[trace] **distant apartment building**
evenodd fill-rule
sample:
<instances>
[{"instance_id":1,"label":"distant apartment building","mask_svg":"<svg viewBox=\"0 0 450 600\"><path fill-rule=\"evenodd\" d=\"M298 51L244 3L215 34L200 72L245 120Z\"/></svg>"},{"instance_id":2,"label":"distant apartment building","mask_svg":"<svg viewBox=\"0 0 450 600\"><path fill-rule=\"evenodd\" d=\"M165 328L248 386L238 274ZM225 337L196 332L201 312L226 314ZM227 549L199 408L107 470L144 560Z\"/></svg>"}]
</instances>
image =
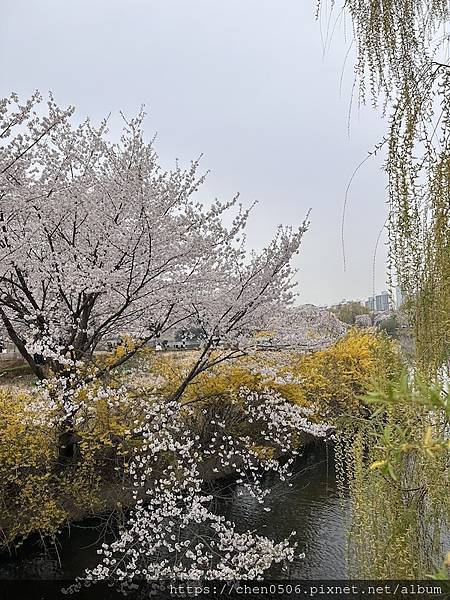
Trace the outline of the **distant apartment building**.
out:
<instances>
[{"instance_id":1,"label":"distant apartment building","mask_svg":"<svg viewBox=\"0 0 450 600\"><path fill-rule=\"evenodd\" d=\"M370 310L377 311L386 311L390 309L390 297L388 291L384 291L379 294L368 298L368 299L365 303L366 308Z\"/></svg>"}]
</instances>

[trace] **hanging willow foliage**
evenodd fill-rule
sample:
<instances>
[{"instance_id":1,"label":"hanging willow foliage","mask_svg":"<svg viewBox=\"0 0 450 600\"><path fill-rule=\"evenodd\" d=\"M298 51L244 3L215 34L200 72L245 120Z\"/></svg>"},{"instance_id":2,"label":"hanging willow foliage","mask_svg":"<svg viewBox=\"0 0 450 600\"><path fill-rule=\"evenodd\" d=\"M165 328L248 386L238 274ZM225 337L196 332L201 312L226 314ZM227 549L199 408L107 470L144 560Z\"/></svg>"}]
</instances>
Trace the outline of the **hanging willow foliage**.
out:
<instances>
[{"instance_id":1,"label":"hanging willow foliage","mask_svg":"<svg viewBox=\"0 0 450 600\"><path fill-rule=\"evenodd\" d=\"M450 5L448 0L344 0L340 7L339 16L350 15L356 51L355 70L361 102L365 102L369 96L376 105L380 102L389 113L389 128L383 143L387 150L386 171L388 176L389 202L388 224L391 282L395 278L400 286L415 329L418 366L430 374L444 367L448 372L450 355L450 84L449 36L444 29L450 21ZM318 0L318 11L336 11L338 7L335 1Z\"/></svg>"},{"instance_id":2,"label":"hanging willow foliage","mask_svg":"<svg viewBox=\"0 0 450 600\"><path fill-rule=\"evenodd\" d=\"M415 371L426 375L425 383L408 376L390 391L381 391L371 399L382 403L383 412L373 414L364 422L353 420L343 426L336 454L337 472L340 488L349 490L351 518L347 525L349 536L349 567L351 576L362 578L425 578L438 570L448 550L448 534L450 530L450 450L449 434L450 408L446 386L433 387L432 379L443 380L450 370L450 79L449 36L445 30L450 20L450 3L446 0L340 0L318 0L318 11L328 14L329 22L339 9L338 18L350 18L356 52L355 75L361 103L371 99L374 105L381 104L388 117L388 132L377 148L385 148L388 185L389 280L400 285L415 333L416 360Z\"/></svg>"},{"instance_id":3,"label":"hanging willow foliage","mask_svg":"<svg viewBox=\"0 0 450 600\"><path fill-rule=\"evenodd\" d=\"M420 380L412 383L405 376L397 383L372 393L366 399L371 403L375 403L381 408L369 418L346 422L341 431L336 453L338 488L349 491L351 506L351 519L346 524L349 534L349 575L357 579L417 579L424 578L438 569L448 549L448 535L450 524L450 449L447 437L450 412L439 385L432 386Z\"/></svg>"}]
</instances>

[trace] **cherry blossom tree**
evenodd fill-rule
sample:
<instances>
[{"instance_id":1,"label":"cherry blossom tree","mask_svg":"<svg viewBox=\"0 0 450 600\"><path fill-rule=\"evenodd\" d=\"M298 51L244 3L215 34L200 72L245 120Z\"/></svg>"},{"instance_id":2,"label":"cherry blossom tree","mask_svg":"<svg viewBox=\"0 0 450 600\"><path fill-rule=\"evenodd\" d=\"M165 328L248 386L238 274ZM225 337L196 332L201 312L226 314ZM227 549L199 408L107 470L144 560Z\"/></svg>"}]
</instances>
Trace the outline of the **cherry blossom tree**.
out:
<instances>
[{"instance_id":1,"label":"cherry blossom tree","mask_svg":"<svg viewBox=\"0 0 450 600\"><path fill-rule=\"evenodd\" d=\"M109 141L106 120L96 129L89 120L77 126L72 123L73 108L60 109L50 95L46 112L38 92L22 105L14 94L0 102L0 315L9 336L40 379L77 370L93 361L94 353L103 340L126 333L136 340L121 357L107 367L108 372L126 361L143 345L177 326L194 327L202 332L203 350L177 397L192 378L212 364L238 354L253 341L254 332L263 325L266 318L292 299L292 271L289 262L298 249L307 223L295 230L279 227L275 237L262 252L248 255L243 242L249 211L237 205L238 197L226 203L214 202L206 207L194 199L205 176L198 176L198 160L185 171L177 164L172 171L162 172L151 143L144 142L142 112L134 119L124 121L124 132L118 144ZM234 210L230 225L225 227L223 217ZM226 351L211 360L212 352L220 346Z\"/></svg>"},{"instance_id":2,"label":"cherry blossom tree","mask_svg":"<svg viewBox=\"0 0 450 600\"><path fill-rule=\"evenodd\" d=\"M151 143L145 141L143 131L144 112L125 122L120 142L111 142L105 121L95 128L89 120L74 126L72 108L60 109L50 95L45 111L38 92L22 105L14 94L0 102L0 318L7 333L42 383L37 389L36 414L58 414L61 446L67 450L85 416L83 401L129 404L130 420L137 426L127 434L136 442L128 473L134 493L134 509L115 543L102 547L103 561L87 578L128 580L137 577L152 580L163 577L202 578L258 577L273 563L292 559L295 546L289 539L276 542L249 532L239 533L231 522L216 514L204 486L205 465L212 461L214 470L232 469L259 503L265 500L260 477L270 470L284 479L292 466L300 431L319 437L329 436L330 427L312 422L306 408L290 404L269 389L256 392L242 388L234 399L240 427L232 432L219 413L209 420L208 435L201 440L192 425L204 409L181 402L187 386L204 370L258 348L259 333L268 328L281 332L294 297L291 259L298 251L307 223L295 229L280 226L271 242L259 253L245 250L245 230L250 212L239 205L237 196L229 202L202 204L195 197L205 176L198 175L198 160L185 171L177 163L172 171L162 172ZM195 332L202 345L171 397L151 396L133 388L132 377L108 388L107 375L130 359L146 344L177 328ZM103 341L127 335L124 352L106 361L96 359ZM242 432L250 423L272 450L270 458L259 453L252 436ZM131 419L139 405L139 419Z\"/></svg>"},{"instance_id":3,"label":"cherry blossom tree","mask_svg":"<svg viewBox=\"0 0 450 600\"><path fill-rule=\"evenodd\" d=\"M338 319L333 313L326 309L308 304L300 306L292 306L286 305L280 308L280 312L273 316L267 322L268 330L261 333L259 343L261 347L277 350L284 349L291 349L299 352L312 351L322 349L334 343L348 331L349 326Z\"/></svg>"}]
</instances>

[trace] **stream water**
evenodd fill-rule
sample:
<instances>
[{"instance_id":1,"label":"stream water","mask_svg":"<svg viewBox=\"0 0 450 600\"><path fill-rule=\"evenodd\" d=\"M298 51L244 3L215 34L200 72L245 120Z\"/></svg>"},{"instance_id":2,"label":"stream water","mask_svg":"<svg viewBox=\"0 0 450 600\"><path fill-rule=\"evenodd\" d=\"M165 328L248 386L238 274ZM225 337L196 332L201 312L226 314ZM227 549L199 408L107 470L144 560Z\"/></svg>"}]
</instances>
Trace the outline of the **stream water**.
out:
<instances>
[{"instance_id":1,"label":"stream water","mask_svg":"<svg viewBox=\"0 0 450 600\"><path fill-rule=\"evenodd\" d=\"M263 507L250 496L238 495L238 487L234 484L221 491L221 510L228 518L236 523L238 530L252 530L277 540L287 537L293 529L297 532L298 554L304 553L306 558L298 558L285 567L275 567L267 576L279 579L346 579L345 534L343 526L343 514L346 508L338 497L331 449L321 446L307 448L304 456L297 459L290 486L286 483L274 482L268 477L263 484L271 489L266 504L272 511L266 512ZM94 521L71 525L60 537L58 553L53 549L44 550L40 541L30 542L14 557L4 555L0 560L0 579L18 579L22 580L45 579L72 579L83 574L84 569L94 567L98 562L99 529Z\"/></svg>"}]
</instances>

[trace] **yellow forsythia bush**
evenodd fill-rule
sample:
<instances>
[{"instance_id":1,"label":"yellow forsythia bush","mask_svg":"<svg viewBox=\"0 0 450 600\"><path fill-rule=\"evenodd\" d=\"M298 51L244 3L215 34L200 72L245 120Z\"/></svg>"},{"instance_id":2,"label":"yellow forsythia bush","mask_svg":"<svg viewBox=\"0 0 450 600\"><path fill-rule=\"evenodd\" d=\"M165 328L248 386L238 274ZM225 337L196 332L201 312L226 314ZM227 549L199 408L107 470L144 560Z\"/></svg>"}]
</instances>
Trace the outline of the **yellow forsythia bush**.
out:
<instances>
[{"instance_id":1,"label":"yellow forsythia bush","mask_svg":"<svg viewBox=\"0 0 450 600\"><path fill-rule=\"evenodd\" d=\"M12 388L0 388L0 547L16 546L30 533L38 531L45 536L53 536L67 521L85 517L88 513L97 513L114 505L121 498L116 497L121 488L117 480L123 473L123 465L126 459L125 438L124 432L130 427L125 406L110 408L105 400L101 399L90 405L86 404L87 414L81 420L83 427L75 427L78 455L73 459L62 465L59 455L59 432L55 416L38 394Z\"/></svg>"},{"instance_id":2,"label":"yellow forsythia bush","mask_svg":"<svg viewBox=\"0 0 450 600\"><path fill-rule=\"evenodd\" d=\"M38 529L44 534L51 534L65 518L66 514L55 499L55 484L53 468L57 455L57 435L42 407L36 406L32 395L22 391L3 388L0 392L0 532L2 545L6 545Z\"/></svg>"},{"instance_id":3,"label":"yellow forsythia bush","mask_svg":"<svg viewBox=\"0 0 450 600\"><path fill-rule=\"evenodd\" d=\"M305 401L316 406L320 414L331 416L339 416L343 414L355 414L361 406L361 396L368 392L372 387L390 381L401 373L403 366L398 343L382 333L369 330L352 329L342 338L330 347L313 353L295 357L288 368L298 380Z\"/></svg>"},{"instance_id":4,"label":"yellow forsythia bush","mask_svg":"<svg viewBox=\"0 0 450 600\"><path fill-rule=\"evenodd\" d=\"M372 330L362 330L354 328L331 346L319 351L303 354L292 352L259 352L251 357L245 357L221 364L197 377L184 392L181 402L203 404L213 400L226 402L236 395L241 387L256 390L267 387L278 392L288 401L308 407L315 407L317 415L337 416L358 411L361 405L360 398L373 387L392 380L402 372L403 364L398 343L383 333ZM180 355L162 353L156 357L154 353L146 358L153 372L155 386L160 394L168 396L176 389L191 365Z\"/></svg>"}]
</instances>

